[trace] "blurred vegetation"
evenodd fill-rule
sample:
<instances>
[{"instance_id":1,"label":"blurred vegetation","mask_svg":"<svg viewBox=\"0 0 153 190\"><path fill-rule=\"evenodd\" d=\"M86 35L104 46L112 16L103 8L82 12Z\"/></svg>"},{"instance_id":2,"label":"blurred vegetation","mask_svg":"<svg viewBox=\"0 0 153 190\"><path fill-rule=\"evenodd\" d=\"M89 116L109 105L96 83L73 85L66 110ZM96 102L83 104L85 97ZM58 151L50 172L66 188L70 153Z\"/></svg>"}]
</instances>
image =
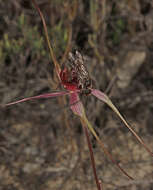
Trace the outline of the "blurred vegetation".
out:
<instances>
[{"instance_id":1,"label":"blurred vegetation","mask_svg":"<svg viewBox=\"0 0 153 190\"><path fill-rule=\"evenodd\" d=\"M46 50L45 52L43 38L39 32L38 33L38 28L39 27L35 26L31 28L27 24L25 15L23 13L18 17L17 24L16 22L17 27L18 35L16 39L15 38L11 38L10 33L4 33L4 34L0 42L0 59L4 61L9 56L14 56L20 54L24 54L26 48L30 47L31 50L32 48L31 55L33 56L36 54L41 54L39 55L43 56L47 55Z\"/></svg>"},{"instance_id":2,"label":"blurred vegetation","mask_svg":"<svg viewBox=\"0 0 153 190\"><path fill-rule=\"evenodd\" d=\"M130 123L149 146L153 149L153 143L152 138L153 132L152 128L153 102L153 24L153 0L101 0L36 0L39 6L44 15L53 49L58 61L62 65L66 58L66 51L77 49L84 55L85 63L93 81L93 87L107 92L115 104ZM86 145L82 133L79 121L74 117L70 111L68 113L62 109L63 105L63 100L58 99L40 100L13 106L3 110L0 115L0 170L2 181L2 189L26 189L30 190L67 189L95 189L95 185L89 165L89 157ZM0 0L0 95L1 103L10 102L20 98L44 93L56 89L61 89L56 79L52 62L50 59L47 44L45 39L41 20L37 12L34 8L30 0ZM136 176L137 180L131 183L119 173L115 168L103 155L94 139L92 139L98 171L98 174L104 183L104 190L110 190L115 189L122 190L131 189L148 190L153 188L151 165L152 161L145 151L132 137L110 110L92 97L88 96L83 99L87 112L88 117L95 127L95 129L110 151L118 161L123 163L124 167L131 175ZM66 101L64 98L64 105Z\"/></svg>"}]
</instances>

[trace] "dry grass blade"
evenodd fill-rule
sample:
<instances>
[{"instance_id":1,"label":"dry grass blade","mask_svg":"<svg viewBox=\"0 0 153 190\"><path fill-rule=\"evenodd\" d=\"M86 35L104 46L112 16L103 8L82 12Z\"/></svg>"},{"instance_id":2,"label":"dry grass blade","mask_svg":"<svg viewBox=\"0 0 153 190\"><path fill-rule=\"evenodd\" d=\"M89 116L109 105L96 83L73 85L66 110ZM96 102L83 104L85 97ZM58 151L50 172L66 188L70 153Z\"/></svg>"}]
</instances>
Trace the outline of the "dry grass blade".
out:
<instances>
[{"instance_id":1,"label":"dry grass blade","mask_svg":"<svg viewBox=\"0 0 153 190\"><path fill-rule=\"evenodd\" d=\"M64 63L71 48L72 32L72 26L70 25L68 29L68 40L67 44L66 49L62 58L61 63L62 65Z\"/></svg>"}]
</instances>

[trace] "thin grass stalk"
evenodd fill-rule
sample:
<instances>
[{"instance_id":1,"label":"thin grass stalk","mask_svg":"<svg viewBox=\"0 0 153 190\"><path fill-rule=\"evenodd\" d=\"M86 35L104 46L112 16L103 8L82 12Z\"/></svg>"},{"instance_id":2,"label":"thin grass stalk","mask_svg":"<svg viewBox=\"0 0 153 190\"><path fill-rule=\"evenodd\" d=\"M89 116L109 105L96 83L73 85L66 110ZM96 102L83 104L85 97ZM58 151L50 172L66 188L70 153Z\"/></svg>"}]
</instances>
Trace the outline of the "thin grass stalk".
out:
<instances>
[{"instance_id":1,"label":"thin grass stalk","mask_svg":"<svg viewBox=\"0 0 153 190\"><path fill-rule=\"evenodd\" d=\"M89 136L88 130L83 121L81 119L81 121L83 128L86 138L90 154L90 157L92 166L95 179L97 187L98 190L102 190L102 182L100 181L99 183L99 181L96 170L95 161L93 152L92 147Z\"/></svg>"},{"instance_id":2,"label":"thin grass stalk","mask_svg":"<svg viewBox=\"0 0 153 190\"><path fill-rule=\"evenodd\" d=\"M70 24L68 28L68 40L66 48L63 56L61 61L61 65L64 63L70 50L71 50L71 46L72 34L72 25Z\"/></svg>"}]
</instances>

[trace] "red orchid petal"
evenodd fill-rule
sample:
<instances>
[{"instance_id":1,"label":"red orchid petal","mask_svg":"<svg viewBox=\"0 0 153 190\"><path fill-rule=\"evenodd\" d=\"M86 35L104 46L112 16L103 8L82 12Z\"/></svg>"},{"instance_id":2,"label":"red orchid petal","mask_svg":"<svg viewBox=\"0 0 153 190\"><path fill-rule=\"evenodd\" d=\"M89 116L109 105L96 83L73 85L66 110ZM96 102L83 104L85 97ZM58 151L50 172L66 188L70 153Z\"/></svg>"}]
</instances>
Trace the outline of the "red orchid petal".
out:
<instances>
[{"instance_id":1,"label":"red orchid petal","mask_svg":"<svg viewBox=\"0 0 153 190\"><path fill-rule=\"evenodd\" d=\"M107 99L109 99L105 97L107 97L104 93L99 90L95 89L91 89L91 94L92 94L98 98L99 99L106 103L107 103Z\"/></svg>"},{"instance_id":2,"label":"red orchid petal","mask_svg":"<svg viewBox=\"0 0 153 190\"><path fill-rule=\"evenodd\" d=\"M67 89L69 91L74 91L78 89L76 85L68 83L64 82L66 83L62 83L65 89Z\"/></svg>"},{"instance_id":3,"label":"red orchid petal","mask_svg":"<svg viewBox=\"0 0 153 190\"><path fill-rule=\"evenodd\" d=\"M70 107L74 113L75 114L81 117L82 117L84 113L84 109L82 104L79 98L79 97L78 93L71 93L70 96L70 104L71 106Z\"/></svg>"},{"instance_id":4,"label":"red orchid petal","mask_svg":"<svg viewBox=\"0 0 153 190\"><path fill-rule=\"evenodd\" d=\"M68 91L59 91L61 92L48 93L36 96L26 98L13 102L6 104L3 106L8 106L19 103L31 100L35 99L48 98L61 96L70 94L72 92Z\"/></svg>"},{"instance_id":5,"label":"red orchid petal","mask_svg":"<svg viewBox=\"0 0 153 190\"><path fill-rule=\"evenodd\" d=\"M96 89L92 89L91 92L91 93L99 99L106 103L110 108L111 106L111 108L119 117L125 125L131 132L136 138L140 143L141 144L142 144L147 151L151 154L152 157L153 155L153 153L148 147L145 143L137 134L130 126L126 121L123 116L122 116L118 110L111 101L108 96L103 93L100 91Z\"/></svg>"}]
</instances>

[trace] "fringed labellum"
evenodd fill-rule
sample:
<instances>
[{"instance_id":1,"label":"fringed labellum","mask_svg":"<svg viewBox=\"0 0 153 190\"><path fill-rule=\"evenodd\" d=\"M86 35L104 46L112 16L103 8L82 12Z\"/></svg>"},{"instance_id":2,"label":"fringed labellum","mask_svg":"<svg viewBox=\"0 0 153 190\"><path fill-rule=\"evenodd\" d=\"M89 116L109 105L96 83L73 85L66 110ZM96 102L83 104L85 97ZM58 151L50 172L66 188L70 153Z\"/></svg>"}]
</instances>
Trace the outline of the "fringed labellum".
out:
<instances>
[{"instance_id":1,"label":"fringed labellum","mask_svg":"<svg viewBox=\"0 0 153 190\"><path fill-rule=\"evenodd\" d=\"M76 53L69 53L67 63L66 61L65 66L63 70L61 71L60 76L63 86L68 90L72 91L75 90L80 90L81 92L81 94L85 94L87 95L91 93L91 89L92 85L90 77L88 72L84 64L83 56L77 51L74 52Z\"/></svg>"}]
</instances>

